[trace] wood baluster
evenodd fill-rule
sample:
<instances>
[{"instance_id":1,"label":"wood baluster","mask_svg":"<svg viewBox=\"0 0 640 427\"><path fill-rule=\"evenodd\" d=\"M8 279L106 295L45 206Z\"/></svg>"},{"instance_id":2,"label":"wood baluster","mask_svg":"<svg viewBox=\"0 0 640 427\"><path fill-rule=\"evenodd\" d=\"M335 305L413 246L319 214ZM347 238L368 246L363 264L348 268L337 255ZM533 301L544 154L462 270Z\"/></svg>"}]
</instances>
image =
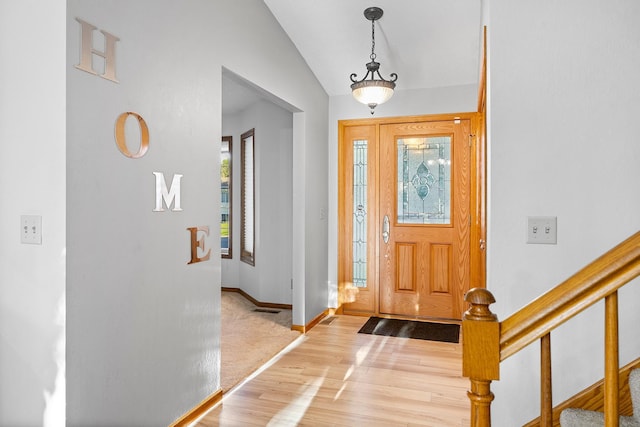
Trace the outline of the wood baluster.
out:
<instances>
[{"instance_id":1,"label":"wood baluster","mask_svg":"<svg viewBox=\"0 0 640 427\"><path fill-rule=\"evenodd\" d=\"M605 382L604 387L605 395L604 410L606 427L617 427L619 420L619 353L618 330L618 294L616 290L605 298Z\"/></svg>"},{"instance_id":2,"label":"wood baluster","mask_svg":"<svg viewBox=\"0 0 640 427\"><path fill-rule=\"evenodd\" d=\"M470 389L467 393L471 403L471 427L487 427L491 426L490 406L494 396L490 389L491 380L499 380L500 348L499 340L500 334L500 325L495 314L490 311L489 305L495 302L495 298L488 290L481 288L473 288L465 296L465 301L470 303L470 308L464 313L462 325L463 355L463 376L470 378Z\"/></svg>"},{"instance_id":3,"label":"wood baluster","mask_svg":"<svg viewBox=\"0 0 640 427\"><path fill-rule=\"evenodd\" d=\"M553 427L552 392L552 379L551 356L551 338L549 332L540 339L541 349L541 376L540 403L541 407L540 420L540 425L543 427Z\"/></svg>"},{"instance_id":4,"label":"wood baluster","mask_svg":"<svg viewBox=\"0 0 640 427\"><path fill-rule=\"evenodd\" d=\"M494 395L490 390L490 380L480 380L470 379L471 386L467 394L471 402L471 427L490 427L491 425L490 409L491 403L494 399Z\"/></svg>"}]
</instances>

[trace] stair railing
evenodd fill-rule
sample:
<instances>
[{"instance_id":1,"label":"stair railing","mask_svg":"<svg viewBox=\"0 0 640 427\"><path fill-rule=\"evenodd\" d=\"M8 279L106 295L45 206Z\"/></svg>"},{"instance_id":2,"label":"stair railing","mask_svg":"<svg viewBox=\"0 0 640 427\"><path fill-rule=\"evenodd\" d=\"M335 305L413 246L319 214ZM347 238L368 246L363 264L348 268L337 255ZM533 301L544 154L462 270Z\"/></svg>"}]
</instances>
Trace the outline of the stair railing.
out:
<instances>
[{"instance_id":1,"label":"stair railing","mask_svg":"<svg viewBox=\"0 0 640 427\"><path fill-rule=\"evenodd\" d=\"M463 375L470 380L469 398L471 403L471 427L487 427L491 425L490 409L494 396L490 389L491 380L499 380L500 363L536 340L541 341L541 397L540 426L551 427L553 423L551 384L551 331L587 308L601 300L605 299L605 400L604 407L606 427L617 426L619 414L618 375L618 289L640 275L640 232L637 232L556 287L538 298L500 323L495 315L490 311L489 305L495 302L494 296L486 289L474 288L465 295L465 301L470 302L470 307L463 317Z\"/></svg>"}]
</instances>

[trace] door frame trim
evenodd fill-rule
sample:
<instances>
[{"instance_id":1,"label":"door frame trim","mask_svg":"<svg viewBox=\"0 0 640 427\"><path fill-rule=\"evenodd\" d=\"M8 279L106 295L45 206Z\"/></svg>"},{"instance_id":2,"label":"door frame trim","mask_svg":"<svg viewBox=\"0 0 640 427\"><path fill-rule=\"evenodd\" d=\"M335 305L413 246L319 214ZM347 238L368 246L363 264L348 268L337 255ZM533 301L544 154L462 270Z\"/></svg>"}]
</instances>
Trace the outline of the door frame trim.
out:
<instances>
[{"instance_id":1,"label":"door frame trim","mask_svg":"<svg viewBox=\"0 0 640 427\"><path fill-rule=\"evenodd\" d=\"M444 121L459 119L470 119L472 135L469 142L471 149L470 173L471 179L470 222L470 246L469 250L470 262L470 288L486 288L486 225L487 221L486 208L486 134L485 115L484 108L479 112L474 112L379 118L342 120L338 121L338 189L343 188L345 179L343 171L346 166L342 156L345 128L353 126L368 126L375 125L376 140L380 138L380 125L406 123ZM373 291L376 296L375 308L373 312L350 311L342 304L341 292L344 292L345 282L342 259L346 253L342 236L340 232L343 228L343 222L347 219L342 216L346 202L343 192L338 191L338 251L337 255L338 275L338 296L339 306L335 312L354 315L379 315L379 300L377 296L379 289L379 282L378 277L374 277L374 287Z\"/></svg>"}]
</instances>

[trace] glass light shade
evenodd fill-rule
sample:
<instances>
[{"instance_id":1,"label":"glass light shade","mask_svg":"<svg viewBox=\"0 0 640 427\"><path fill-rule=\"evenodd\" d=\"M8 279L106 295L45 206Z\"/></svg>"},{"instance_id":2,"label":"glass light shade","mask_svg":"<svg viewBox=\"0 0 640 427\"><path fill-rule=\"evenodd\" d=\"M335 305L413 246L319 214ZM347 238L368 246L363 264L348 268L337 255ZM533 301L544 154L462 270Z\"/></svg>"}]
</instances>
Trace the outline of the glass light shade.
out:
<instances>
[{"instance_id":1,"label":"glass light shade","mask_svg":"<svg viewBox=\"0 0 640 427\"><path fill-rule=\"evenodd\" d=\"M389 100L394 93L395 83L389 81L379 80L363 80L365 81L358 82L351 85L353 96L357 101L366 105L379 105Z\"/></svg>"}]
</instances>

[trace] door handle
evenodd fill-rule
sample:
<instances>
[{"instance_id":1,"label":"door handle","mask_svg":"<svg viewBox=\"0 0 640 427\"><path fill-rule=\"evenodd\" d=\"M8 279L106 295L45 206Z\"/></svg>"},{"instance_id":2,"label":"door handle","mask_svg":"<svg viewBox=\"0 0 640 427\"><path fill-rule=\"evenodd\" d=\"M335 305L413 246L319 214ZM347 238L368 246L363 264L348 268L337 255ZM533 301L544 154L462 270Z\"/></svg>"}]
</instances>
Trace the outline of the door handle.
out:
<instances>
[{"instance_id":1,"label":"door handle","mask_svg":"<svg viewBox=\"0 0 640 427\"><path fill-rule=\"evenodd\" d=\"M390 227L388 215L385 215L383 220L382 231L382 236L384 243L388 243L390 232Z\"/></svg>"}]
</instances>

